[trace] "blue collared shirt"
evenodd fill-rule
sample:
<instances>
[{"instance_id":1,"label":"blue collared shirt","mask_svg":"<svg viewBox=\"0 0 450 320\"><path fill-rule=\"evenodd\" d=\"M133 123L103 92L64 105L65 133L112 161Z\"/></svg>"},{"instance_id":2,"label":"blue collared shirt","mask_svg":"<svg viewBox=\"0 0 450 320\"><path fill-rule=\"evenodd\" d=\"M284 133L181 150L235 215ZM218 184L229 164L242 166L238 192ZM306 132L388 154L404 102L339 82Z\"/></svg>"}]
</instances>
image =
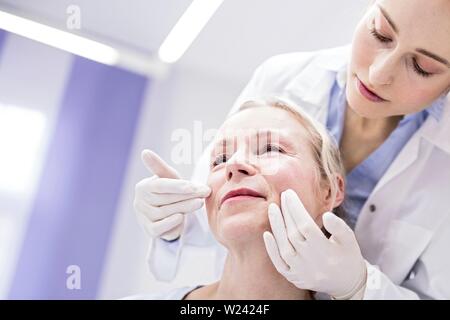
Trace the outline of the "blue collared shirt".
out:
<instances>
[{"instance_id":1,"label":"blue collared shirt","mask_svg":"<svg viewBox=\"0 0 450 320\"><path fill-rule=\"evenodd\" d=\"M397 127L383 143L366 158L363 162L347 173L346 182L346 198L344 206L347 215L346 220L353 229L361 210L374 188L406 143L420 127L430 115L438 121L441 117L444 106L444 99L441 97L436 100L429 106L423 110L415 113L404 116ZM345 89L345 84L341 84L336 80L331 91L329 107L327 119L327 128L337 143L341 141L346 104Z\"/></svg>"}]
</instances>

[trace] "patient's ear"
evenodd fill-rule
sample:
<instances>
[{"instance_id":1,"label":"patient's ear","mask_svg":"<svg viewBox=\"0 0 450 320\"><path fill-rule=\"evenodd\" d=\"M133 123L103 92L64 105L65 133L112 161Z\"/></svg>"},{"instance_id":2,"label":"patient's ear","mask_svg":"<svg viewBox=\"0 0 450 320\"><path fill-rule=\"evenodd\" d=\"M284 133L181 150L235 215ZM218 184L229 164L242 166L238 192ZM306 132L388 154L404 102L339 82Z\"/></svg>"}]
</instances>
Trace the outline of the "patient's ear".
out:
<instances>
[{"instance_id":1,"label":"patient's ear","mask_svg":"<svg viewBox=\"0 0 450 320\"><path fill-rule=\"evenodd\" d=\"M337 174L334 176L336 188L336 192L335 199L333 199L332 194L331 186L328 186L328 192L325 200L325 204L326 208L329 208L326 210L330 210L330 208L335 208L340 206L344 200L345 196L345 181L344 179L341 175Z\"/></svg>"}]
</instances>

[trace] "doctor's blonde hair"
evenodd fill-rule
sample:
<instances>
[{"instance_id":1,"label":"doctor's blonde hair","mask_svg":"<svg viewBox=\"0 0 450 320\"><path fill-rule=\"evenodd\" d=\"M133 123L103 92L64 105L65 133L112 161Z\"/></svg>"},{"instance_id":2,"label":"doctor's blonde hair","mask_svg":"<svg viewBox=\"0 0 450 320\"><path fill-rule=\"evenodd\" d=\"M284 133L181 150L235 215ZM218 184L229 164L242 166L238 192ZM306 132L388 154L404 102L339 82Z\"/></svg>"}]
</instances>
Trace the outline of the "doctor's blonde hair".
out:
<instances>
[{"instance_id":1,"label":"doctor's blonde hair","mask_svg":"<svg viewBox=\"0 0 450 320\"><path fill-rule=\"evenodd\" d=\"M345 218L345 212L343 204L335 206L336 199L340 186L338 176L342 178L341 182L344 182L345 176L345 172L338 145L332 139L324 127L319 122L312 118L298 106L292 102L275 97L271 97L254 100L250 100L242 103L237 111L229 115L230 116L247 109L264 106L268 106L282 109L290 113L305 129L309 137L309 142L318 171L316 173L319 183L324 183L330 188L331 204L332 207L328 209L341 218Z\"/></svg>"}]
</instances>

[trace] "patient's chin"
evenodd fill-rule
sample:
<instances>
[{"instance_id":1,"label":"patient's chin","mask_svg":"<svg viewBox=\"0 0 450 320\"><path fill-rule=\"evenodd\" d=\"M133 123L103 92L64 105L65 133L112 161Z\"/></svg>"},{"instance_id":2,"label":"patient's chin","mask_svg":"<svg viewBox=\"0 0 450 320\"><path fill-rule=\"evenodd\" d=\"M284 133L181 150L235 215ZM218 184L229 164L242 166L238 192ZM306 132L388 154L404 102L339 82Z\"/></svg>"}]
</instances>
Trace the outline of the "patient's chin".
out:
<instances>
[{"instance_id":1,"label":"patient's chin","mask_svg":"<svg viewBox=\"0 0 450 320\"><path fill-rule=\"evenodd\" d=\"M268 219L267 210L262 210L257 212L253 211L246 211L236 212L232 214L226 213L223 214L218 222L217 236L219 241L226 246L228 241L236 242L243 241L247 242L253 239L262 240L262 234L266 231L270 230L270 227Z\"/></svg>"}]
</instances>

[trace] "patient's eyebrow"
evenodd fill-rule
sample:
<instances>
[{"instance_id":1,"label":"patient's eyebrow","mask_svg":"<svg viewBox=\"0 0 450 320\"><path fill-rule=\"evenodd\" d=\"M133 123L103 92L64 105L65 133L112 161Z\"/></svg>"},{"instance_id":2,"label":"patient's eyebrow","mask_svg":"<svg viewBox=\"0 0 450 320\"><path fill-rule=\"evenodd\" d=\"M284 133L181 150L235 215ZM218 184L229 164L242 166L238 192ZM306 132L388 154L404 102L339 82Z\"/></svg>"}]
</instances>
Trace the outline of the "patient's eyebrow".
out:
<instances>
[{"instance_id":1,"label":"patient's eyebrow","mask_svg":"<svg viewBox=\"0 0 450 320\"><path fill-rule=\"evenodd\" d=\"M281 131L279 130L262 129L251 135L252 139L256 137L258 142L262 139L268 139L266 141L274 143L274 142L278 142L283 145L292 150L296 149L295 148L294 144L291 140L291 138ZM224 138L218 141L214 146L211 152L210 156L213 156L218 147L225 149L229 145L231 141L235 142L237 137L231 138Z\"/></svg>"},{"instance_id":2,"label":"patient's eyebrow","mask_svg":"<svg viewBox=\"0 0 450 320\"><path fill-rule=\"evenodd\" d=\"M210 153L210 158L212 158L216 153L219 147L224 151L229 144L232 139L234 144L235 137L231 138L224 138L215 143Z\"/></svg>"},{"instance_id":3,"label":"patient's eyebrow","mask_svg":"<svg viewBox=\"0 0 450 320\"><path fill-rule=\"evenodd\" d=\"M284 145L289 148L293 149L295 148L294 144L289 136L283 132L279 130L274 131L274 130L266 129L268 130L262 130L258 131L257 136L260 140L263 137L267 137L270 142L278 142L283 145Z\"/></svg>"}]
</instances>

